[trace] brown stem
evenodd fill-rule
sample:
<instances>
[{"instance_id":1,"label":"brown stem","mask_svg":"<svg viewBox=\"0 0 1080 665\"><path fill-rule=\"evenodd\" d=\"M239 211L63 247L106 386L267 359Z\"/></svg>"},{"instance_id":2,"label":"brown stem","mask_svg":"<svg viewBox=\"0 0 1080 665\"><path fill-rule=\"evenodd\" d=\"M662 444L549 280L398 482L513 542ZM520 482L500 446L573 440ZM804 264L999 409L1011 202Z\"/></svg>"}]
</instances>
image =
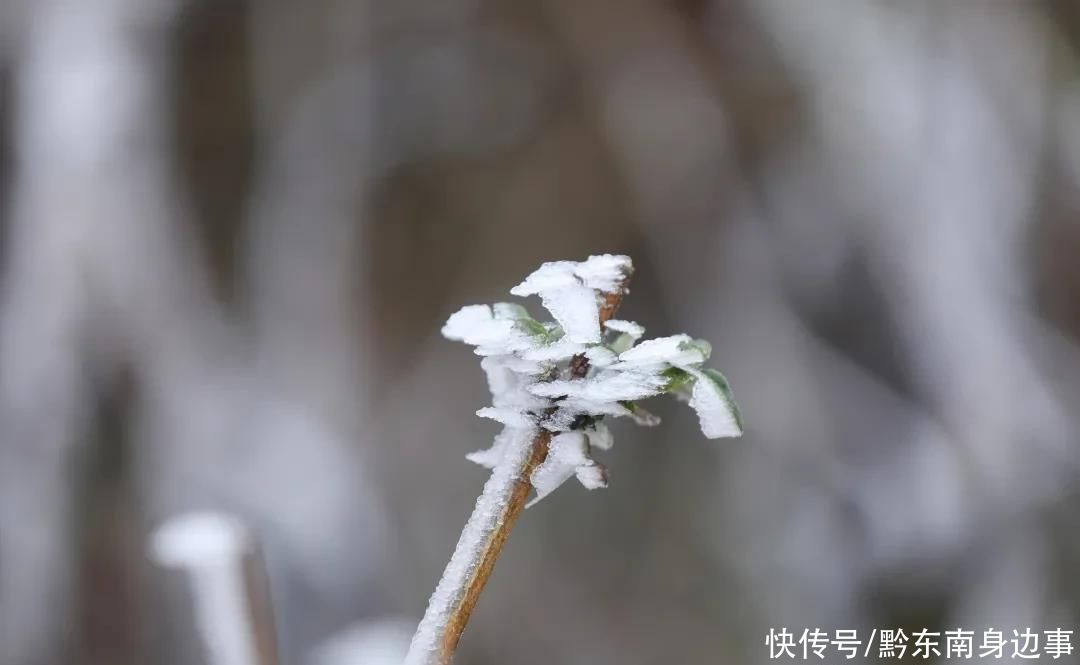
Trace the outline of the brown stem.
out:
<instances>
[{"instance_id":1,"label":"brown stem","mask_svg":"<svg viewBox=\"0 0 1080 665\"><path fill-rule=\"evenodd\" d=\"M532 442L530 453L521 469L508 500L505 504L498 519L498 525L490 534L483 547L472 574L467 581L456 605L448 618L441 641L439 663L443 665L450 663L461 636L513 527L524 508L531 489L530 479L533 471L546 459L552 432L542 430ZM601 326L612 318L626 292L630 277L629 272L616 292L605 295L599 311L599 318ZM580 353L571 360L569 367L571 378L584 378L588 370L588 359Z\"/></svg>"}]
</instances>

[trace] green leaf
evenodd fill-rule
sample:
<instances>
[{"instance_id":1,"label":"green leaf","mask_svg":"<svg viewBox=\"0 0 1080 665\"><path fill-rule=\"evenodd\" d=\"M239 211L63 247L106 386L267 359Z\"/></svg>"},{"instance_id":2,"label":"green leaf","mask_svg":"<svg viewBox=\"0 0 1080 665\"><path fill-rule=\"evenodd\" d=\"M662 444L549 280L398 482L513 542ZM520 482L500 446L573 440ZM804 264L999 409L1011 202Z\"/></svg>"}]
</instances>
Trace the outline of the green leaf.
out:
<instances>
[{"instance_id":1,"label":"green leaf","mask_svg":"<svg viewBox=\"0 0 1080 665\"><path fill-rule=\"evenodd\" d=\"M516 327L522 332L537 339L542 344L548 344L556 340L561 334L557 334L546 325L536 320L531 316L526 308L519 304L515 303L500 302L493 305L494 318L513 321Z\"/></svg>"},{"instance_id":2,"label":"green leaf","mask_svg":"<svg viewBox=\"0 0 1080 665\"><path fill-rule=\"evenodd\" d=\"M742 436L743 431L743 422L741 414L734 400L730 386L725 377L719 371L709 368L691 371L697 379L693 385L690 406L697 411L703 433L709 438L732 437Z\"/></svg>"},{"instance_id":3,"label":"green leaf","mask_svg":"<svg viewBox=\"0 0 1080 665\"><path fill-rule=\"evenodd\" d=\"M634 345L636 338L629 334L625 333L619 333L611 342L609 346L610 349L617 354L620 354L630 349Z\"/></svg>"},{"instance_id":4,"label":"green leaf","mask_svg":"<svg viewBox=\"0 0 1080 665\"><path fill-rule=\"evenodd\" d=\"M679 345L680 351L693 350L699 352L702 357L701 362L708 360L711 354L712 347L708 341L701 339L695 339L688 342L685 342Z\"/></svg>"},{"instance_id":5,"label":"green leaf","mask_svg":"<svg viewBox=\"0 0 1080 665\"><path fill-rule=\"evenodd\" d=\"M664 388L664 393L689 394L696 377L687 371L680 368L670 367L661 373L668 381Z\"/></svg>"},{"instance_id":6,"label":"green leaf","mask_svg":"<svg viewBox=\"0 0 1080 665\"><path fill-rule=\"evenodd\" d=\"M521 318L515 320L515 325L524 333L540 340L544 343L549 343L554 340L547 328L537 321L531 318Z\"/></svg>"},{"instance_id":7,"label":"green leaf","mask_svg":"<svg viewBox=\"0 0 1080 665\"><path fill-rule=\"evenodd\" d=\"M517 303L499 302L492 305L495 318L502 319L516 320L521 319L530 319L532 318L527 309L523 306Z\"/></svg>"}]
</instances>

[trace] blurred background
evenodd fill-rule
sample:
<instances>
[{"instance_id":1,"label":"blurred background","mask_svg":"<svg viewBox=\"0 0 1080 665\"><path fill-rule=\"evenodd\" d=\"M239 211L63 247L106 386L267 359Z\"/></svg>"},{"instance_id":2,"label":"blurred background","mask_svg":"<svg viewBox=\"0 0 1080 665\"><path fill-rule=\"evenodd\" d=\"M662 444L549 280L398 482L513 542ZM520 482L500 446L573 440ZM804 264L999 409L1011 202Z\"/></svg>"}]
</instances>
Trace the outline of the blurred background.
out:
<instances>
[{"instance_id":1,"label":"blurred background","mask_svg":"<svg viewBox=\"0 0 1080 665\"><path fill-rule=\"evenodd\" d=\"M498 426L472 415L490 399L475 356L437 331L460 305L497 300L541 262L607 252L631 254L638 269L623 315L658 335L684 331L713 341L713 363L728 375L749 427L744 439L707 442L684 407L657 403L665 425L646 431L618 421L608 490L588 494L574 483L522 515L461 644L460 665L765 663L768 628L1044 629L1077 627L1080 605L1080 6L1071 0L914 2L859 0L537 0L533 2L320 0L2 0L0 25L0 664L204 664L183 577L150 564L147 535L163 518L197 508L239 514L258 536L267 557L284 663L389 664L421 614L487 474L463 455L488 445Z\"/></svg>"}]
</instances>

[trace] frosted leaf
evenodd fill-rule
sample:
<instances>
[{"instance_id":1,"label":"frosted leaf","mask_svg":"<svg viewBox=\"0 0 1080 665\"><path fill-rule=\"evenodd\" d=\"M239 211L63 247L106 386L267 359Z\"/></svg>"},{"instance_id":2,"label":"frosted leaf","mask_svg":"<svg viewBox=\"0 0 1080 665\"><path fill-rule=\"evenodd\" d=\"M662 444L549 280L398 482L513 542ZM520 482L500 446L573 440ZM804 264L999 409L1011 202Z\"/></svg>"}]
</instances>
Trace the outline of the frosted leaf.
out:
<instances>
[{"instance_id":1,"label":"frosted leaf","mask_svg":"<svg viewBox=\"0 0 1080 665\"><path fill-rule=\"evenodd\" d=\"M568 397L599 402L631 401L654 396L662 392L667 382L666 378L657 374L627 371L625 372L602 372L593 377L576 380L560 380L533 384L527 389L534 395L553 398Z\"/></svg>"},{"instance_id":2,"label":"frosted leaf","mask_svg":"<svg viewBox=\"0 0 1080 665\"><path fill-rule=\"evenodd\" d=\"M596 343L600 342L599 306L598 293L615 292L630 269L631 265L628 257L608 255L593 256L581 263L566 261L549 262L544 264L511 290L511 294L520 296L539 295L543 304L560 324L568 341L583 343Z\"/></svg>"},{"instance_id":3,"label":"frosted leaf","mask_svg":"<svg viewBox=\"0 0 1080 665\"><path fill-rule=\"evenodd\" d=\"M500 407L516 406L524 410L540 410L548 405L547 401L532 394L526 389L537 380L530 372L523 371L520 363L511 357L501 356L485 357L481 362L495 406Z\"/></svg>"},{"instance_id":4,"label":"frosted leaf","mask_svg":"<svg viewBox=\"0 0 1080 665\"><path fill-rule=\"evenodd\" d=\"M485 407L475 412L478 416L491 419L499 422L511 427L528 427L534 424L535 418L515 408L503 407Z\"/></svg>"},{"instance_id":5,"label":"frosted leaf","mask_svg":"<svg viewBox=\"0 0 1080 665\"><path fill-rule=\"evenodd\" d=\"M592 429L586 431L589 441L590 447L602 450L609 450L613 445L614 441L613 436L606 424L602 422L597 422Z\"/></svg>"},{"instance_id":6,"label":"frosted leaf","mask_svg":"<svg viewBox=\"0 0 1080 665\"><path fill-rule=\"evenodd\" d=\"M513 441L516 434L514 429L508 428L504 428L494 439L493 443L489 448L473 452L466 455L467 460L488 468L494 469L501 460L507 450L509 444Z\"/></svg>"},{"instance_id":7,"label":"frosted leaf","mask_svg":"<svg viewBox=\"0 0 1080 665\"><path fill-rule=\"evenodd\" d=\"M591 490L605 488L608 486L606 470L603 466L595 462L591 464L578 466L575 470L575 474L580 483L587 489Z\"/></svg>"},{"instance_id":8,"label":"frosted leaf","mask_svg":"<svg viewBox=\"0 0 1080 665\"><path fill-rule=\"evenodd\" d=\"M536 491L536 495L525 507L531 507L559 487L575 474L575 466L559 462L550 456L531 473L530 482Z\"/></svg>"},{"instance_id":9,"label":"frosted leaf","mask_svg":"<svg viewBox=\"0 0 1080 665\"><path fill-rule=\"evenodd\" d=\"M494 445L486 449L476 451L466 454L467 460L479 465L493 470L502 457L505 450L505 446Z\"/></svg>"},{"instance_id":10,"label":"frosted leaf","mask_svg":"<svg viewBox=\"0 0 1080 665\"><path fill-rule=\"evenodd\" d=\"M619 355L618 369L645 368L666 365L677 367L697 367L708 358L708 346L699 341L694 340L684 333L645 341Z\"/></svg>"},{"instance_id":11,"label":"frosted leaf","mask_svg":"<svg viewBox=\"0 0 1080 665\"><path fill-rule=\"evenodd\" d=\"M498 365L507 371L522 375L530 381L535 381L537 376L541 375L550 370L551 364L543 361L533 360L529 360L517 355L497 355L493 356L486 356L482 363L489 358L497 361Z\"/></svg>"},{"instance_id":12,"label":"frosted leaf","mask_svg":"<svg viewBox=\"0 0 1080 665\"><path fill-rule=\"evenodd\" d=\"M441 331L446 338L475 346L477 355L490 355L509 354L529 348L535 344L528 335L520 331L514 321L495 317L490 307L486 305L470 305L462 308L448 319Z\"/></svg>"},{"instance_id":13,"label":"frosted leaf","mask_svg":"<svg viewBox=\"0 0 1080 665\"><path fill-rule=\"evenodd\" d=\"M658 426L661 422L660 417L648 411L639 405L632 402L627 402L622 405L629 411L630 416L637 425L645 427L653 427Z\"/></svg>"},{"instance_id":14,"label":"frosted leaf","mask_svg":"<svg viewBox=\"0 0 1080 665\"><path fill-rule=\"evenodd\" d=\"M523 296L540 294L547 290L574 285L578 285L604 293L615 293L632 269L632 262L628 256L604 254L591 256L583 262L563 261L546 262L510 291L512 295Z\"/></svg>"},{"instance_id":15,"label":"frosted leaf","mask_svg":"<svg viewBox=\"0 0 1080 665\"><path fill-rule=\"evenodd\" d=\"M537 347L524 352L521 356L527 361L550 362L555 362L572 358L574 356L584 352L591 347L581 343L565 340L561 340L547 345Z\"/></svg>"},{"instance_id":16,"label":"frosted leaf","mask_svg":"<svg viewBox=\"0 0 1080 665\"><path fill-rule=\"evenodd\" d=\"M592 367L601 368L607 367L615 363L617 359L617 354L613 351L603 346L593 346L584 351L584 355Z\"/></svg>"},{"instance_id":17,"label":"frosted leaf","mask_svg":"<svg viewBox=\"0 0 1080 665\"><path fill-rule=\"evenodd\" d=\"M510 290L510 294L522 297L542 294L544 291L572 286L584 286L574 273L576 262L566 261L557 261L553 262L546 262L528 276L519 284Z\"/></svg>"},{"instance_id":18,"label":"frosted leaf","mask_svg":"<svg viewBox=\"0 0 1080 665\"><path fill-rule=\"evenodd\" d=\"M586 261L575 265L574 274L588 287L604 293L615 293L620 287L632 268L632 262L628 256L605 254L590 256Z\"/></svg>"},{"instance_id":19,"label":"frosted leaf","mask_svg":"<svg viewBox=\"0 0 1080 665\"><path fill-rule=\"evenodd\" d=\"M609 344L609 348L616 354L620 354L632 348L637 339L626 333L621 333Z\"/></svg>"},{"instance_id":20,"label":"frosted leaf","mask_svg":"<svg viewBox=\"0 0 1080 665\"><path fill-rule=\"evenodd\" d=\"M583 343L596 343L600 341L600 330L598 318L599 306L595 292L591 289L578 285L545 290L540 294L544 307L548 309L563 329L566 337L569 341Z\"/></svg>"},{"instance_id":21,"label":"frosted leaf","mask_svg":"<svg viewBox=\"0 0 1080 665\"><path fill-rule=\"evenodd\" d=\"M580 416L609 416L618 417L631 415L630 411L624 405L617 402L576 398L567 398L558 402L558 407L555 412L542 422L543 428L549 431L558 432L570 431Z\"/></svg>"},{"instance_id":22,"label":"frosted leaf","mask_svg":"<svg viewBox=\"0 0 1080 665\"><path fill-rule=\"evenodd\" d=\"M498 302L492 306L494 315L497 318L511 320L526 319L531 318L527 309L523 306L517 303Z\"/></svg>"},{"instance_id":23,"label":"frosted leaf","mask_svg":"<svg viewBox=\"0 0 1080 665\"><path fill-rule=\"evenodd\" d=\"M689 405L697 412L702 432L709 438L734 437L741 436L743 432L740 414L731 396L730 388L724 376L715 370L706 369L704 370L690 370L694 375L696 380L693 386Z\"/></svg>"},{"instance_id":24,"label":"frosted leaf","mask_svg":"<svg viewBox=\"0 0 1080 665\"><path fill-rule=\"evenodd\" d=\"M537 493L536 497L527 505L533 505L555 490L571 477L576 475L585 487L592 489L606 486L606 475L602 467L589 457L588 441L584 432L576 431L555 435L551 439L547 458L534 470L530 480Z\"/></svg>"},{"instance_id":25,"label":"frosted leaf","mask_svg":"<svg viewBox=\"0 0 1080 665\"><path fill-rule=\"evenodd\" d=\"M617 319L610 319L605 324L605 329L625 334L635 340L640 339L644 334L645 328L639 324L629 321Z\"/></svg>"}]
</instances>

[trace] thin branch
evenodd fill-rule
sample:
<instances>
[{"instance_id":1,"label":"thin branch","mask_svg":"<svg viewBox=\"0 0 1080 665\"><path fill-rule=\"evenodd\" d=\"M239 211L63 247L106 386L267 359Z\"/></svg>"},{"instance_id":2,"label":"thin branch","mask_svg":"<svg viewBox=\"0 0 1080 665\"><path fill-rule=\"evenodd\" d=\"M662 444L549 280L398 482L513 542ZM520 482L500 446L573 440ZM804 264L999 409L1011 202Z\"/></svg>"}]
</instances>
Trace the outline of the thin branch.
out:
<instances>
[{"instance_id":1,"label":"thin branch","mask_svg":"<svg viewBox=\"0 0 1080 665\"><path fill-rule=\"evenodd\" d=\"M407 665L449 665L461 636L516 521L525 507L531 488L530 478L534 470L547 458L552 433L542 429L529 445L528 454L506 460L507 468L496 468L485 487L454 554L432 599L421 625L435 624L434 643L429 645L412 644ZM605 295L598 312L601 326L612 318L626 292L630 277L628 273L616 292ZM580 354L571 359L569 370L572 378L580 379L586 376L589 366L586 356ZM473 528L484 537L482 545L475 549L464 547ZM442 626L438 625L438 616L446 616ZM462 580L453 579L458 571L464 576ZM444 600L450 603L449 607L441 606ZM424 649L434 650L423 654Z\"/></svg>"}]
</instances>

